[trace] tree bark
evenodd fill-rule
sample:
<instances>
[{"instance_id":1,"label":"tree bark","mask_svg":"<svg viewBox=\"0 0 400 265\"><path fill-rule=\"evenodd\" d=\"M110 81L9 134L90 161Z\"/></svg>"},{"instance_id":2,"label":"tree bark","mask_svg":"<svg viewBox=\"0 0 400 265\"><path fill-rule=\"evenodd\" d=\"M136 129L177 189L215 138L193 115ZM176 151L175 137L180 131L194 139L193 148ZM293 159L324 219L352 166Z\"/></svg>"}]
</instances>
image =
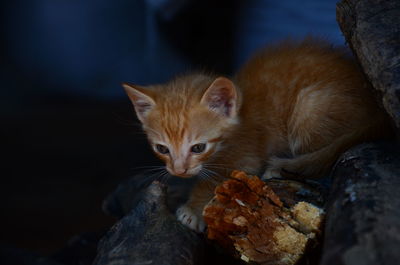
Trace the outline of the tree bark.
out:
<instances>
[{"instance_id":1,"label":"tree bark","mask_svg":"<svg viewBox=\"0 0 400 265\"><path fill-rule=\"evenodd\" d=\"M197 234L181 224L172 213L182 200L181 196L186 190L187 182L171 181L167 192L166 187L158 182L154 182L146 188L147 183L140 181L146 175L140 174L121 183L115 191L107 197L102 208L108 213L121 219L112 227L99 243L97 256L93 265L138 265L151 264L174 265L204 265L208 264L231 265L238 265L242 263L218 251L206 241L203 235Z\"/></svg>"},{"instance_id":2,"label":"tree bark","mask_svg":"<svg viewBox=\"0 0 400 265\"><path fill-rule=\"evenodd\" d=\"M337 164L332 174L334 181L331 197L328 207L327 221L325 231L325 241L321 265L340 264L352 265L357 264L397 264L400 257L399 247L400 243L400 200L398 196L400 189L400 154L396 145L383 143L360 145L345 153ZM337 4L337 21L350 47L356 56L367 77L378 94L384 107L400 133L400 1L392 0L343 0Z\"/></svg>"},{"instance_id":3,"label":"tree bark","mask_svg":"<svg viewBox=\"0 0 400 265\"><path fill-rule=\"evenodd\" d=\"M391 143L380 143L378 144L363 144L348 151L339 159L332 173L334 181L330 198L327 209L325 236L321 265L357 265L361 264L366 265L389 265L398 264L400 257L399 247L400 241L400 157L399 148Z\"/></svg>"},{"instance_id":4,"label":"tree bark","mask_svg":"<svg viewBox=\"0 0 400 265\"><path fill-rule=\"evenodd\" d=\"M205 252L205 242L201 237L179 223L167 208L165 187L159 183L153 182L145 191L132 210L111 228L105 237L99 242L98 253L94 263L96 265L123 265L130 264L134 265L149 264L182 265L188 265L203 264L203 259Z\"/></svg>"},{"instance_id":5,"label":"tree bark","mask_svg":"<svg viewBox=\"0 0 400 265\"><path fill-rule=\"evenodd\" d=\"M396 0L342 0L337 5L337 20L342 31L349 45L358 59L366 75L381 99L384 107L393 120L399 132L400 129L400 1Z\"/></svg>"}]
</instances>

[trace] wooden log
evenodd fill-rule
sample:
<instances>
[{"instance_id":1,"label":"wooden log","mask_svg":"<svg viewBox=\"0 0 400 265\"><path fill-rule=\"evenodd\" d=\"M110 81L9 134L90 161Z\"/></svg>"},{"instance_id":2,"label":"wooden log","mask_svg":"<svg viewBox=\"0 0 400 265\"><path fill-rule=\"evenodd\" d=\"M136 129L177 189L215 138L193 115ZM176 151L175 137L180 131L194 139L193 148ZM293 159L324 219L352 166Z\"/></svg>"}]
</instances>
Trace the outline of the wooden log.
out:
<instances>
[{"instance_id":1,"label":"wooden log","mask_svg":"<svg viewBox=\"0 0 400 265\"><path fill-rule=\"evenodd\" d=\"M205 208L203 214L208 227L207 232L208 238L215 241L229 252L247 262L266 265L288 265L297 264L304 256L311 247L316 245L324 214L322 209L303 200L303 194L307 194L306 197L311 197L314 202L319 200L320 194L306 185L296 184L287 180L273 181L265 183L256 176L247 176L244 172L234 171L231 179L224 182L215 189L216 196Z\"/></svg>"},{"instance_id":2,"label":"wooden log","mask_svg":"<svg viewBox=\"0 0 400 265\"><path fill-rule=\"evenodd\" d=\"M205 242L200 236L191 231L176 220L175 216L169 211L166 205L166 194L165 187L158 182L154 182L147 189L131 211L111 228L104 238L99 242L98 253L94 263L96 265L156 264L171 265L188 265L203 264L203 258L205 255Z\"/></svg>"},{"instance_id":3,"label":"wooden log","mask_svg":"<svg viewBox=\"0 0 400 265\"><path fill-rule=\"evenodd\" d=\"M393 120L399 132L400 129L400 1L396 0L342 0L337 5L337 20L342 31L349 45L358 59L367 77L379 95L384 107Z\"/></svg>"},{"instance_id":4,"label":"wooden log","mask_svg":"<svg viewBox=\"0 0 400 265\"><path fill-rule=\"evenodd\" d=\"M152 183L154 179L149 177L144 171L143 173L139 173L121 182L114 191L105 198L103 202L102 209L106 214L120 219L127 215L130 211L136 207L138 203L142 200L148 186ZM178 178L171 178L164 182L168 188L167 191L166 197L168 209L173 213L177 210L176 209L186 201L189 193L194 182L194 180L182 180Z\"/></svg>"},{"instance_id":5,"label":"wooden log","mask_svg":"<svg viewBox=\"0 0 400 265\"><path fill-rule=\"evenodd\" d=\"M381 144L363 144L348 151L339 159L332 173L334 181L330 198L327 209L325 236L321 265L362 265L388 265L399 264L400 254L400 160L399 147L392 143Z\"/></svg>"},{"instance_id":6,"label":"wooden log","mask_svg":"<svg viewBox=\"0 0 400 265\"><path fill-rule=\"evenodd\" d=\"M97 256L94 265L134 265L151 264L174 265L207 265L211 264L228 265L238 265L242 263L223 253L219 252L205 240L204 236L197 234L177 221L174 213L176 208L182 201L181 195L187 193L187 181L170 180L167 193L165 185L155 182L147 188L141 179L148 179L145 174L139 174L121 183L114 192L109 195L104 202L103 209L111 215L121 218L108 232L99 244Z\"/></svg>"}]
</instances>

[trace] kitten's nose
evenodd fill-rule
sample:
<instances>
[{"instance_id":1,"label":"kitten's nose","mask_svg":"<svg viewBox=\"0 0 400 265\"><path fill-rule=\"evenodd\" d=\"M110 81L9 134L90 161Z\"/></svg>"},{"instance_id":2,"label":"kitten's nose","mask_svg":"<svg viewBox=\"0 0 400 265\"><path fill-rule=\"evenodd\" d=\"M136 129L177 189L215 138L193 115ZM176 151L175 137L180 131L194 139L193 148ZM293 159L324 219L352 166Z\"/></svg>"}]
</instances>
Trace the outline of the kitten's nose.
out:
<instances>
[{"instance_id":1,"label":"kitten's nose","mask_svg":"<svg viewBox=\"0 0 400 265\"><path fill-rule=\"evenodd\" d=\"M174 160L173 167L173 171L174 175L182 177L186 177L188 176L187 171L188 171L188 167L186 161L186 159L182 157L178 157Z\"/></svg>"},{"instance_id":2,"label":"kitten's nose","mask_svg":"<svg viewBox=\"0 0 400 265\"><path fill-rule=\"evenodd\" d=\"M178 176L182 176L186 175L186 174L188 170L187 168L179 168L181 169L176 169L174 170L176 175Z\"/></svg>"}]
</instances>

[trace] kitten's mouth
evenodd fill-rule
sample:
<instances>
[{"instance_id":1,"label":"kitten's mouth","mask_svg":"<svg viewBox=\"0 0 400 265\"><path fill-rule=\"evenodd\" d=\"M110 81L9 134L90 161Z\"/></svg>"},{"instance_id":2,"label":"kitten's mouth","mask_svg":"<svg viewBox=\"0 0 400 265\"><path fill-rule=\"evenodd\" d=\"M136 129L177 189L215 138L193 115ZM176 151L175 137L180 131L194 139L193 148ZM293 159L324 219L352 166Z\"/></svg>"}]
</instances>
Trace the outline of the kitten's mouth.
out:
<instances>
[{"instance_id":1,"label":"kitten's mouth","mask_svg":"<svg viewBox=\"0 0 400 265\"><path fill-rule=\"evenodd\" d=\"M189 178L194 176L200 173L201 169L201 165L195 167L193 168L185 170L187 171L181 172L176 172L168 168L167 169L172 175L184 178Z\"/></svg>"},{"instance_id":2,"label":"kitten's mouth","mask_svg":"<svg viewBox=\"0 0 400 265\"><path fill-rule=\"evenodd\" d=\"M189 178L194 176L194 174L186 173L175 173L171 172L172 175L179 177L185 178Z\"/></svg>"},{"instance_id":3,"label":"kitten's mouth","mask_svg":"<svg viewBox=\"0 0 400 265\"><path fill-rule=\"evenodd\" d=\"M193 176L192 174L187 174L184 173L180 174L175 174L176 176L184 178L189 178Z\"/></svg>"}]
</instances>

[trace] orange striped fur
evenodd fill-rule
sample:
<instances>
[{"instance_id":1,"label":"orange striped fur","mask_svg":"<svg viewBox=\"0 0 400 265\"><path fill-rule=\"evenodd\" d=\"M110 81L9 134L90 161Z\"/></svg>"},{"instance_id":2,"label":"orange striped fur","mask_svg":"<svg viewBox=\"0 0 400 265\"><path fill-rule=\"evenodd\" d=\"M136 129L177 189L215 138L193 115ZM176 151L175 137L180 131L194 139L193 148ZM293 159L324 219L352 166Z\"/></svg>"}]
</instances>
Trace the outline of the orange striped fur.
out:
<instances>
[{"instance_id":1,"label":"orange striped fur","mask_svg":"<svg viewBox=\"0 0 400 265\"><path fill-rule=\"evenodd\" d=\"M262 174L266 168L266 177L278 176L282 170L306 177L318 177L327 173L341 152L354 145L363 141L379 138L391 131L386 115L377 105L368 84L356 63L346 55L343 50L333 48L321 41L309 39L300 43L286 42L265 49L251 58L232 79L199 74L178 77L169 83L142 88L137 86L125 84L125 88L135 107L136 111L150 142L157 153L156 144L162 144L168 148L169 154L157 154L165 161L166 167L171 174L189 177L199 174L210 163L209 169L225 177L232 169L239 169L251 174ZM207 185L199 184L194 190L188 204L198 216L204 204L212 194L205 190ZM191 146L201 143L208 145L203 153L196 154L190 151Z\"/></svg>"}]
</instances>

